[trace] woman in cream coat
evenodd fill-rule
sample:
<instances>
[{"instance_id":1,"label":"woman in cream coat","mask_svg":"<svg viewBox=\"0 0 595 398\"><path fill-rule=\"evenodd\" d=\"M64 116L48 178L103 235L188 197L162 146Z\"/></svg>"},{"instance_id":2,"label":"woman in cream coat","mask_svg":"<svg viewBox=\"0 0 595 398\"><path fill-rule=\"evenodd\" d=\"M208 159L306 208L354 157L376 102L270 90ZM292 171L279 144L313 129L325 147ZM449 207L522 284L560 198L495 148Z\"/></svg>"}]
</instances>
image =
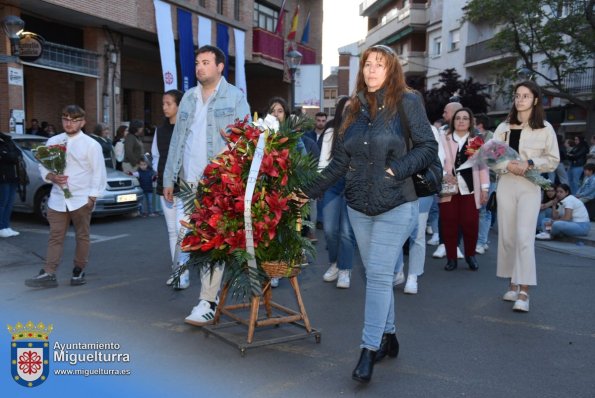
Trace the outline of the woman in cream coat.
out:
<instances>
[{"instance_id":1,"label":"woman in cream coat","mask_svg":"<svg viewBox=\"0 0 595 398\"><path fill-rule=\"evenodd\" d=\"M507 291L502 300L514 302L513 311L529 312L529 286L537 285L534 244L535 240L535 227L540 208L540 187L523 177L526 171L533 168L543 173L554 171L559 163L560 156L555 132L550 124L546 121L539 86L530 80L515 85L514 104L506 120L497 127L493 138L507 143L520 154L521 160L502 162L507 172L500 177L497 190L498 209L497 213L499 238L498 243L497 276L511 280Z\"/></svg>"}]
</instances>

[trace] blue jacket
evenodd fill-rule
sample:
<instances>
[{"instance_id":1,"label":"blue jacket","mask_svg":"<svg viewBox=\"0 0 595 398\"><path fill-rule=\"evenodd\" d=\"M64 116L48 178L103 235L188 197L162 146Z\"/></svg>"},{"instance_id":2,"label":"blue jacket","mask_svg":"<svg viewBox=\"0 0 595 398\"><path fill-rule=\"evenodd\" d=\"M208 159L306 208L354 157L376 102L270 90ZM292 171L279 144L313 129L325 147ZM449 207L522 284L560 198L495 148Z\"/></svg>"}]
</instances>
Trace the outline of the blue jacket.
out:
<instances>
[{"instance_id":1,"label":"blue jacket","mask_svg":"<svg viewBox=\"0 0 595 398\"><path fill-rule=\"evenodd\" d=\"M595 197L595 174L589 177L585 177L582 184L579 189L575 195L578 198L582 199L584 198L592 201Z\"/></svg>"},{"instance_id":2,"label":"blue jacket","mask_svg":"<svg viewBox=\"0 0 595 398\"><path fill-rule=\"evenodd\" d=\"M237 120L250 115L250 109L245 96L241 90L227 82L223 76L213 100L209 102L207 113L207 155L209 159L214 158L227 143L219 133ZM189 135L196 109L197 95L201 95L200 87L193 87L184 94L178 109L177 118L170 144L163 179L163 187L173 187L182 165L184 149Z\"/></svg>"},{"instance_id":3,"label":"blue jacket","mask_svg":"<svg viewBox=\"0 0 595 398\"><path fill-rule=\"evenodd\" d=\"M331 162L321 173L315 181L303 190L310 197L318 197L325 190L336 183L342 176L346 177L345 196L348 206L369 216L381 214L403 204L417 199L411 176L416 172L427 168L438 155L438 144L435 139L420 98L414 93L405 93L402 100L404 110L408 116L413 147L408 153L401 126L401 119L397 113L390 117L386 110L379 110L375 119L371 119L367 103L362 93L358 97L362 105L362 110L356 119L339 138L336 145L336 152ZM378 92L378 103L382 103L382 92ZM389 167L394 176L386 172Z\"/></svg>"}]
</instances>

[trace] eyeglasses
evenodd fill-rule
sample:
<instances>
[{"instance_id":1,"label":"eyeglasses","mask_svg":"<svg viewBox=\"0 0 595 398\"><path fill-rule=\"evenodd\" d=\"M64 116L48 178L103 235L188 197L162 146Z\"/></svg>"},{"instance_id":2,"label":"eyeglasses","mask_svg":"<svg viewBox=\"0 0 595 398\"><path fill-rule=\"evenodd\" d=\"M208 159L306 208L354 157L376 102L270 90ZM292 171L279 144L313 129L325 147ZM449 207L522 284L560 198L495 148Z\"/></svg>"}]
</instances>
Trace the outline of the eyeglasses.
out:
<instances>
[{"instance_id":1,"label":"eyeglasses","mask_svg":"<svg viewBox=\"0 0 595 398\"><path fill-rule=\"evenodd\" d=\"M533 96L529 94L525 94L521 95L519 94L517 94L513 96L513 99L518 101L519 100L524 100L531 99L535 98Z\"/></svg>"},{"instance_id":2,"label":"eyeglasses","mask_svg":"<svg viewBox=\"0 0 595 398\"><path fill-rule=\"evenodd\" d=\"M64 124L72 123L76 123L80 122L84 120L83 118L79 118L73 119L65 117L62 117L61 119Z\"/></svg>"},{"instance_id":3,"label":"eyeglasses","mask_svg":"<svg viewBox=\"0 0 595 398\"><path fill-rule=\"evenodd\" d=\"M385 53L396 57L396 53L391 47L384 45L375 45L370 47L370 49L376 50L380 50L380 51Z\"/></svg>"}]
</instances>

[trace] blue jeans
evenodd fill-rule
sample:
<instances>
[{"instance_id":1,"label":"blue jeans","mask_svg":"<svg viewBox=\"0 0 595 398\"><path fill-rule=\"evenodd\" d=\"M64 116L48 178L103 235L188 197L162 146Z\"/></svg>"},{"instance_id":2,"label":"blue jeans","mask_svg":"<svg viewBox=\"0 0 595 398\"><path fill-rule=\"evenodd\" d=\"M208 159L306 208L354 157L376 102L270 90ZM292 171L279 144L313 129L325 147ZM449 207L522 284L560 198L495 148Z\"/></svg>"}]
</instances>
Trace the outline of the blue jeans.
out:
<instances>
[{"instance_id":1,"label":"blue jeans","mask_svg":"<svg viewBox=\"0 0 595 398\"><path fill-rule=\"evenodd\" d=\"M438 195L432 195L433 201L430 208L428 216L427 224L432 228L433 233L439 233L439 212L438 199Z\"/></svg>"},{"instance_id":2,"label":"blue jeans","mask_svg":"<svg viewBox=\"0 0 595 398\"><path fill-rule=\"evenodd\" d=\"M543 224L546 219L551 219L552 215L552 210L551 208L547 208L543 210L538 211L540 212L538 216L536 229L540 231L541 232L545 231L545 228Z\"/></svg>"},{"instance_id":3,"label":"blue jeans","mask_svg":"<svg viewBox=\"0 0 595 398\"><path fill-rule=\"evenodd\" d=\"M0 230L4 229L9 228L10 224L10 219L14 202L15 194L17 187L17 183L0 183Z\"/></svg>"},{"instance_id":4,"label":"blue jeans","mask_svg":"<svg viewBox=\"0 0 595 398\"><path fill-rule=\"evenodd\" d=\"M579 222L567 221L555 220L552 225L551 234L553 236L561 235L570 236L585 236L589 234L590 228L590 222Z\"/></svg>"},{"instance_id":5,"label":"blue jeans","mask_svg":"<svg viewBox=\"0 0 595 398\"><path fill-rule=\"evenodd\" d=\"M479 221L478 236L477 245L486 245L488 242L488 236L490 228L492 224L492 216L491 212L486 209L486 205L485 204L481 206L479 213ZM490 183L490 185L488 193L488 197L495 191L496 185L495 183Z\"/></svg>"},{"instance_id":6,"label":"blue jeans","mask_svg":"<svg viewBox=\"0 0 595 398\"><path fill-rule=\"evenodd\" d=\"M568 184L569 182L568 178L568 174L562 162L560 162L557 167L555 171L548 173L548 178L552 183L552 184L556 183L556 176L557 178L559 183L562 184Z\"/></svg>"},{"instance_id":7,"label":"blue jeans","mask_svg":"<svg viewBox=\"0 0 595 398\"><path fill-rule=\"evenodd\" d=\"M364 324L362 335L362 342L360 347L375 351L379 349L380 344L383 333L396 333L393 282L393 277L395 266L403 245L413 230L418 219L419 206L417 201L408 202L376 216L369 216L348 207L348 212L366 272L366 286Z\"/></svg>"},{"instance_id":8,"label":"blue jeans","mask_svg":"<svg viewBox=\"0 0 595 398\"><path fill-rule=\"evenodd\" d=\"M145 214L149 214L153 213L153 193L151 192L144 192L144 196L141 208L141 213Z\"/></svg>"},{"instance_id":9,"label":"blue jeans","mask_svg":"<svg viewBox=\"0 0 595 398\"><path fill-rule=\"evenodd\" d=\"M343 193L344 183L339 183L325 191L323 198L319 203L324 216L323 226L328 253L330 263L337 263L337 267L341 270L351 270L353 265L353 260L355 249L355 237L349 219L347 212L347 205Z\"/></svg>"},{"instance_id":10,"label":"blue jeans","mask_svg":"<svg viewBox=\"0 0 595 398\"><path fill-rule=\"evenodd\" d=\"M421 197L418 199L419 203L419 213L417 222L409 238L409 262L408 275L414 275L419 276L424 273L425 257L426 252L425 229L428 218L429 212L433 202L433 196L428 197ZM404 266L403 253L401 250L395 269L395 273L402 271Z\"/></svg>"},{"instance_id":11,"label":"blue jeans","mask_svg":"<svg viewBox=\"0 0 595 398\"><path fill-rule=\"evenodd\" d=\"M579 166L580 167L570 167L568 171L568 175L570 190L571 188L571 193L574 194L578 191L580 178L583 172L583 167Z\"/></svg>"}]
</instances>

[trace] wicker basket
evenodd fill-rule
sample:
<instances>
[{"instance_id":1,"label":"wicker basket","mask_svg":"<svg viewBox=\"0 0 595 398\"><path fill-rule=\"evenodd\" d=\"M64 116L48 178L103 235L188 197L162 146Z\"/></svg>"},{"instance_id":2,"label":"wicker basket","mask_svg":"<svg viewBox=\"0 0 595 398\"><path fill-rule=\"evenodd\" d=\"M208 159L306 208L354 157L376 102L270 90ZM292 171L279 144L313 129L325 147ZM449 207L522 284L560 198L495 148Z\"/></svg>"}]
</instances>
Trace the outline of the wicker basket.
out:
<instances>
[{"instance_id":1,"label":"wicker basket","mask_svg":"<svg viewBox=\"0 0 595 398\"><path fill-rule=\"evenodd\" d=\"M301 269L301 265L291 265L286 262L280 261L265 261L260 263L261 266L269 278L276 278L287 277L287 278L296 276L300 273Z\"/></svg>"}]
</instances>

